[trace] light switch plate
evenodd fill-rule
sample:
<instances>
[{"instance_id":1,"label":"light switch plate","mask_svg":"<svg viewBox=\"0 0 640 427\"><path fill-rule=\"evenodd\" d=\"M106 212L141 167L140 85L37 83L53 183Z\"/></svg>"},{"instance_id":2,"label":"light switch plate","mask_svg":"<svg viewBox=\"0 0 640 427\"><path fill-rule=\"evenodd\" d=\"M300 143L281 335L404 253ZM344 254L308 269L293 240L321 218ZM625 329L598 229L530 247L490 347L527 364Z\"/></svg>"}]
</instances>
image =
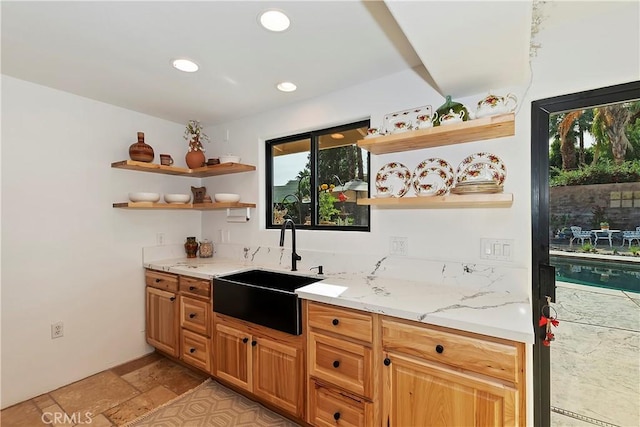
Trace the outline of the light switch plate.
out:
<instances>
[{"instance_id":1,"label":"light switch plate","mask_svg":"<svg viewBox=\"0 0 640 427\"><path fill-rule=\"evenodd\" d=\"M406 237L390 236L390 243L389 254L396 256L408 256L408 238Z\"/></svg>"},{"instance_id":2,"label":"light switch plate","mask_svg":"<svg viewBox=\"0 0 640 427\"><path fill-rule=\"evenodd\" d=\"M483 259L503 261L513 261L512 253L513 255L514 239L503 239L481 238L480 254L480 258Z\"/></svg>"}]
</instances>

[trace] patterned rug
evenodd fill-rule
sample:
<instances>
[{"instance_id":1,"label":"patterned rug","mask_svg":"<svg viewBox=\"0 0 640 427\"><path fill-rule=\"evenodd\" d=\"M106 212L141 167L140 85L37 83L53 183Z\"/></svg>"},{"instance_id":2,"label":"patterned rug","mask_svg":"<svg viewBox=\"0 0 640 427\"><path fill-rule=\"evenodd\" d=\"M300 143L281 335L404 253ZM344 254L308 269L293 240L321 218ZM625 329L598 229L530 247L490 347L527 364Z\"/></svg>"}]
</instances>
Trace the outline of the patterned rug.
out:
<instances>
[{"instance_id":1,"label":"patterned rug","mask_svg":"<svg viewBox=\"0 0 640 427\"><path fill-rule=\"evenodd\" d=\"M263 406L223 386L215 381L209 379L202 384L160 407L124 425L124 427L196 427L213 426L220 427L241 426L252 427L256 426L275 427L293 427L299 425L269 410Z\"/></svg>"}]
</instances>

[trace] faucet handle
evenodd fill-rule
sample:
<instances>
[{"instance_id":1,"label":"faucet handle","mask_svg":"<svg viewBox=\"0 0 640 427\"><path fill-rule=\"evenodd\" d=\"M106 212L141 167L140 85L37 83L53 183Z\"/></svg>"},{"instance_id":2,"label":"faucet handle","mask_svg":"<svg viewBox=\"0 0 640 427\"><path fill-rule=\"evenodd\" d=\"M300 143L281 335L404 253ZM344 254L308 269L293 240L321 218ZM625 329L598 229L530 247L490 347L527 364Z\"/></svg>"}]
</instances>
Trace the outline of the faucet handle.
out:
<instances>
[{"instance_id":1,"label":"faucet handle","mask_svg":"<svg viewBox=\"0 0 640 427\"><path fill-rule=\"evenodd\" d=\"M312 270L317 269L318 270L318 274L321 275L323 274L323 267L322 265L318 265L320 266L312 267L309 269Z\"/></svg>"}]
</instances>

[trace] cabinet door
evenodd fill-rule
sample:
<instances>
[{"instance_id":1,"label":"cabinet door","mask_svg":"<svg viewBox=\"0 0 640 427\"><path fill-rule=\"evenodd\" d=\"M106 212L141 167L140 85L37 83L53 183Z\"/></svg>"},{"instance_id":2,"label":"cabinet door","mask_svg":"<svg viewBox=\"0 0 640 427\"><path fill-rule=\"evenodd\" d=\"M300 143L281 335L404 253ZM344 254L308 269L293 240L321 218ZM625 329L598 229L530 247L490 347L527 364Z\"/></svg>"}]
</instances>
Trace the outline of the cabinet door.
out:
<instances>
[{"instance_id":1,"label":"cabinet door","mask_svg":"<svg viewBox=\"0 0 640 427\"><path fill-rule=\"evenodd\" d=\"M421 362L389 352L386 357L390 363L385 369L384 397L385 401L384 416L388 419L388 426L454 426L516 426L518 422L517 411L517 391L498 382L493 382L427 362Z\"/></svg>"},{"instance_id":2,"label":"cabinet door","mask_svg":"<svg viewBox=\"0 0 640 427\"><path fill-rule=\"evenodd\" d=\"M302 418L303 414L303 357L301 349L286 343L281 343L265 337L254 337L256 345L252 348L253 356L253 390L254 394L293 414Z\"/></svg>"},{"instance_id":3,"label":"cabinet door","mask_svg":"<svg viewBox=\"0 0 640 427\"><path fill-rule=\"evenodd\" d=\"M179 354L179 312L176 294L151 287L146 287L146 337L149 344L162 351L177 358Z\"/></svg>"},{"instance_id":4,"label":"cabinet door","mask_svg":"<svg viewBox=\"0 0 640 427\"><path fill-rule=\"evenodd\" d=\"M248 333L221 323L215 322L215 336L214 340L216 349L215 358L215 372L218 377L246 390L251 391L252 385L250 371L251 373L250 343L251 337Z\"/></svg>"}]
</instances>

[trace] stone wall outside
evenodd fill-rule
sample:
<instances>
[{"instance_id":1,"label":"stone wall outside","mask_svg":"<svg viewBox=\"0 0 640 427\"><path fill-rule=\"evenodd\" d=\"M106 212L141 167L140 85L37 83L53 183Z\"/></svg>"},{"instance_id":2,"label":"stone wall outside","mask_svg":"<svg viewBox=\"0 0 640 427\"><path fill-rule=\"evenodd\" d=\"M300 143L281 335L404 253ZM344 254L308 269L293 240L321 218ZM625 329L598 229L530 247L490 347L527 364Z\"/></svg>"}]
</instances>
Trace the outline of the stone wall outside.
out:
<instances>
[{"instance_id":1,"label":"stone wall outside","mask_svg":"<svg viewBox=\"0 0 640 427\"><path fill-rule=\"evenodd\" d=\"M620 183L554 187L550 187L550 225L552 229L575 225L579 226L585 229L600 229L599 223L595 225L594 210L597 206L604 209L604 217L608 220L611 229L622 230L633 230L640 225L640 182Z\"/></svg>"}]
</instances>

